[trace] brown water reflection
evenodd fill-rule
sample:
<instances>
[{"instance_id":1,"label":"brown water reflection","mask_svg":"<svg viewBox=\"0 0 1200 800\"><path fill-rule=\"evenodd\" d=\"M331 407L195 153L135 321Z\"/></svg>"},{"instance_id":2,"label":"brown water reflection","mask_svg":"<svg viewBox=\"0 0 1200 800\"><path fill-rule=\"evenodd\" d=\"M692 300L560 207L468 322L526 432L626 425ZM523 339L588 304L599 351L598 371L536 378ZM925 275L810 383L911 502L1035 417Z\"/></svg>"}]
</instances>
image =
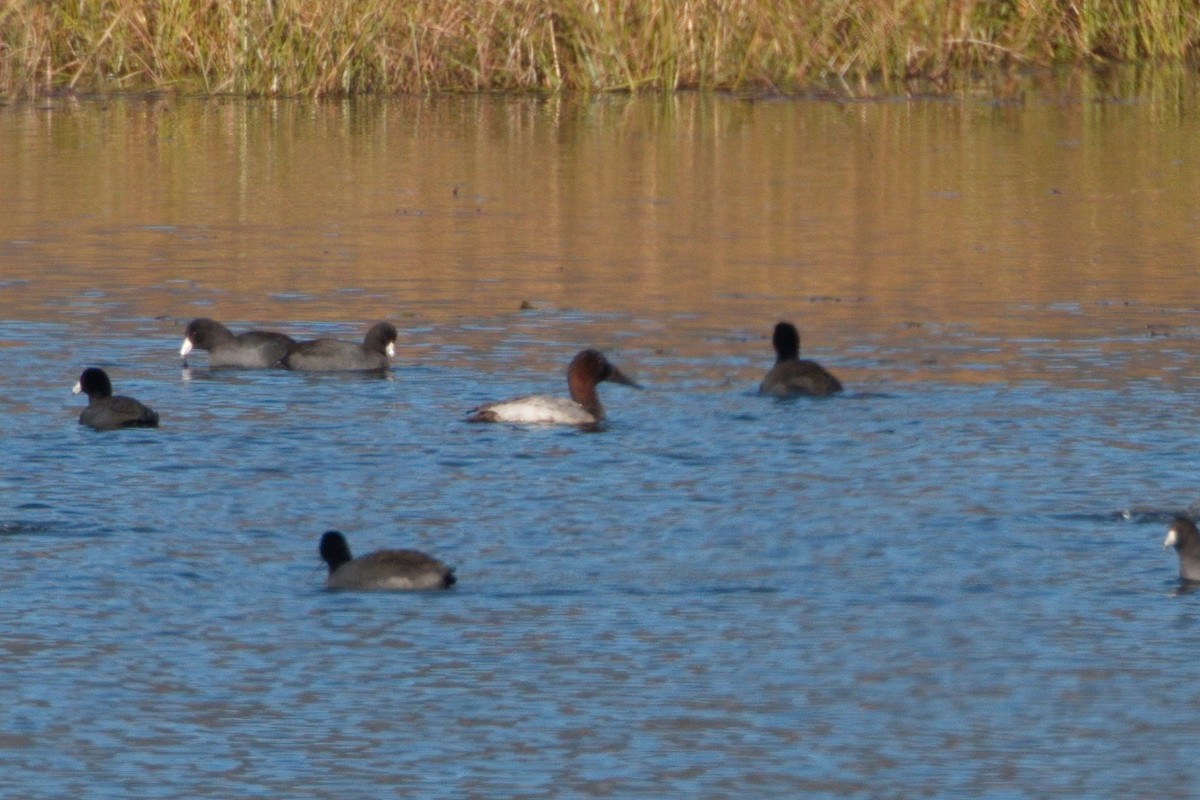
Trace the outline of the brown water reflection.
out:
<instances>
[{"instance_id":1,"label":"brown water reflection","mask_svg":"<svg viewBox=\"0 0 1200 800\"><path fill-rule=\"evenodd\" d=\"M487 347L464 323L516 316L520 304L595 312L561 338L609 344L623 330L625 343L695 357L768 362L767 331L778 317L800 321L808 346L837 364L850 382L918 379L930 373L959 381L1046 376L1022 360L1023 339L1081 342L1129 357L1131 370L1156 374L1155 357L1133 358L1157 332L1194 337L1200 144L1194 130L1195 82L1114 102L1087 76L1067 76L1032 84L1023 102L926 101L856 104L683 95L666 98L520 99L484 97L313 102L138 98L0 109L0 292L6 317L97 326L162 317L166 328L197 314L302 329L305 322L393 319L433 340ZM863 342L886 343L898 364L855 365L850 354ZM989 373L973 369L981 360L1006 367Z\"/></svg>"}]
</instances>

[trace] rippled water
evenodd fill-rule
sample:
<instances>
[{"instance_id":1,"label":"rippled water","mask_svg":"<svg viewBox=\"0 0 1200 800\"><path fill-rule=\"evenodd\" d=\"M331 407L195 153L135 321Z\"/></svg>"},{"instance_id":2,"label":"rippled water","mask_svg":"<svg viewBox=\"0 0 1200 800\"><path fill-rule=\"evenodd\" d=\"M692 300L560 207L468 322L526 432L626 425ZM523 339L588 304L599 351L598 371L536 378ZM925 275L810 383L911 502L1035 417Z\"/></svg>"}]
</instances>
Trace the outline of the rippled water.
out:
<instances>
[{"instance_id":1,"label":"rippled water","mask_svg":"<svg viewBox=\"0 0 1200 800\"><path fill-rule=\"evenodd\" d=\"M953 794L1187 795L1196 700L1183 677L1193 675L1196 603L1173 595L1174 558L1157 547L1191 450L1192 400L1147 381L1079 389L1053 384L864 386L832 400L783 402L753 396L752 352L727 386L684 385L685 364L634 349L620 353L650 388L603 387L612 422L601 434L463 424L460 414L480 399L559 384L556 374L473 372L474 364L398 366L390 380L171 369L175 337L144 330L85 345L118 383L163 413L161 430L97 434L75 425L68 378L37 375L49 344L71 338L62 325L4 324L0 370L23 377L7 390L3 481L6 545L3 763L26 797L87 795L91 786L126 795L226 797L408 792L484 796L824 794L867 797ZM456 565L462 582L448 594L327 594L315 539L327 527L342 527L360 552L380 546L420 546ZM855 356L860 369L890 356L882 347ZM566 350L544 347L545 363L557 374ZM550 313L541 321L549 337L571 321ZM1120 510L1148 506L1130 522Z\"/></svg>"},{"instance_id":2,"label":"rippled water","mask_svg":"<svg viewBox=\"0 0 1200 800\"><path fill-rule=\"evenodd\" d=\"M944 262L904 275L838 251L834 296L812 290L818 279L738 283L739 264L696 275L665 252L653 268L689 276L686 302L615 288L604 301L546 302L576 285L481 259L460 302L439 276L410 275L391 289L373 271L343 264L316 289L259 296L245 289L240 268L205 270L203 285L163 278L142 220L121 240L129 271L70 266L10 222L0 248L24 276L4 287L21 309L0 322L0 534L8 567L0 587L0 768L6 791L23 798L374 796L558 797L1187 797L1194 794L1198 595L1177 593L1175 554L1160 550L1167 515L1196 501L1195 276L1185 253L1150 266L1113 248L1096 264L1071 261L1078 294L1051 263L1022 289L985 289L992 259L947 288ZM208 370L202 353L180 368L181 322L201 313L303 334L360 337L366 323L388 315L402 330L389 379ZM529 391L564 391L563 367L584 344L597 344L647 388L601 385L611 422L600 432L466 424L462 415L476 404ZM461 582L446 593L327 593L316 541L326 528L343 529L355 551L416 546L455 566ZM753 394L771 359L768 330L787 308L805 323L806 349L846 381L848 392L827 400L776 401ZM83 401L69 391L83 365L107 368L116 387L160 411L162 428L98 434L75 424ZM511 280L536 300L523 312L505 294L484 314L480 296ZM1164 180L1163 202L1196 220L1189 186ZM997 247L1020 261L1021 233ZM285 230L279 247L311 253ZM332 202L330 214L349 226L352 214Z\"/></svg>"}]
</instances>

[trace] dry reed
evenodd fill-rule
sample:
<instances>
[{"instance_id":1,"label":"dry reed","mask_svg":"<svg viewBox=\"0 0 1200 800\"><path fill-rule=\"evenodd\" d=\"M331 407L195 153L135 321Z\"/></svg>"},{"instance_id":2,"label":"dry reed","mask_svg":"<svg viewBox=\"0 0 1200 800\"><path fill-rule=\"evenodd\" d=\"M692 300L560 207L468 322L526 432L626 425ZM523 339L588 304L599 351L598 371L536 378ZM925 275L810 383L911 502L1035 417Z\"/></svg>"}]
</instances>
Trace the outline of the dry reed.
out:
<instances>
[{"instance_id":1,"label":"dry reed","mask_svg":"<svg viewBox=\"0 0 1200 800\"><path fill-rule=\"evenodd\" d=\"M973 71L1005 65L1187 59L1200 45L1200 0L486 0L12 0L0 4L0 92L13 96L62 91L129 91L150 89L257 95L328 95L454 91L667 91L691 88L793 92L877 84L890 92L901 82L923 81L940 88Z\"/></svg>"}]
</instances>

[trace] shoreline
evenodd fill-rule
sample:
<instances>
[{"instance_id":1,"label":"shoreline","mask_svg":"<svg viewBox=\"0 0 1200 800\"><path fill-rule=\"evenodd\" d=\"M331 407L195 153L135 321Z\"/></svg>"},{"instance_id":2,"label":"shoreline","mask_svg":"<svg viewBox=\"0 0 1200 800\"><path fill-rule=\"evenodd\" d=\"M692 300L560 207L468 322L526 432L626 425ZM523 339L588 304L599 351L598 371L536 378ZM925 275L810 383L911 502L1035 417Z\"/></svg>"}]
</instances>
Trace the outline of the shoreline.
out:
<instances>
[{"instance_id":1,"label":"shoreline","mask_svg":"<svg viewBox=\"0 0 1200 800\"><path fill-rule=\"evenodd\" d=\"M152 92L263 97L329 97L447 93L630 93L699 90L842 99L884 95L942 95L959 91L984 71L1014 72L1063 66L1104 67L1123 64L1188 64L1200 48L1200 16L1182 8L1167 16L1158 7L1134 8L1096 2L1083 9L1062 0L1036 0L1016 8L998 2L947 2L924 6L878 0L849 6L764 0L735 5L626 0L608 4L547 0L409 6L383 0L331 0L317 8L300 0L216 0L183 9L164 1L112 0L103 4L17 1L0 11L0 94L13 99L67 93Z\"/></svg>"}]
</instances>

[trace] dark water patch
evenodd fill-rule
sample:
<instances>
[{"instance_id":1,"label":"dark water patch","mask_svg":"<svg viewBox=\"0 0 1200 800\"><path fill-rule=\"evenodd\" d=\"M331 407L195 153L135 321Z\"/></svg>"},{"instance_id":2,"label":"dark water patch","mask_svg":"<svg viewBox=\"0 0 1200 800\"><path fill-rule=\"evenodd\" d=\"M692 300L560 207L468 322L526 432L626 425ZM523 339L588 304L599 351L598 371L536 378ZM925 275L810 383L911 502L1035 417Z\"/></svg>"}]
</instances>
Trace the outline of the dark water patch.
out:
<instances>
[{"instance_id":1,"label":"dark water patch","mask_svg":"<svg viewBox=\"0 0 1200 800\"><path fill-rule=\"evenodd\" d=\"M771 594L780 592L780 588L758 585L710 585L698 585L693 588L681 589L648 589L640 587L610 587L612 591L627 595L643 597L671 597L706 596Z\"/></svg>"},{"instance_id":2,"label":"dark water patch","mask_svg":"<svg viewBox=\"0 0 1200 800\"><path fill-rule=\"evenodd\" d=\"M38 522L9 520L0 522L0 537L35 536L49 533L54 529L46 523ZM39 504L25 504L16 510L23 510L21 511L44 509L49 507Z\"/></svg>"},{"instance_id":3,"label":"dark water patch","mask_svg":"<svg viewBox=\"0 0 1200 800\"><path fill-rule=\"evenodd\" d=\"M558 587L534 588L518 591L512 591L489 589L485 589L477 584L471 589L472 593L504 600L546 599L559 597L572 598L595 596L599 593L596 588L570 588ZM457 583L454 591L460 591Z\"/></svg>"}]
</instances>

